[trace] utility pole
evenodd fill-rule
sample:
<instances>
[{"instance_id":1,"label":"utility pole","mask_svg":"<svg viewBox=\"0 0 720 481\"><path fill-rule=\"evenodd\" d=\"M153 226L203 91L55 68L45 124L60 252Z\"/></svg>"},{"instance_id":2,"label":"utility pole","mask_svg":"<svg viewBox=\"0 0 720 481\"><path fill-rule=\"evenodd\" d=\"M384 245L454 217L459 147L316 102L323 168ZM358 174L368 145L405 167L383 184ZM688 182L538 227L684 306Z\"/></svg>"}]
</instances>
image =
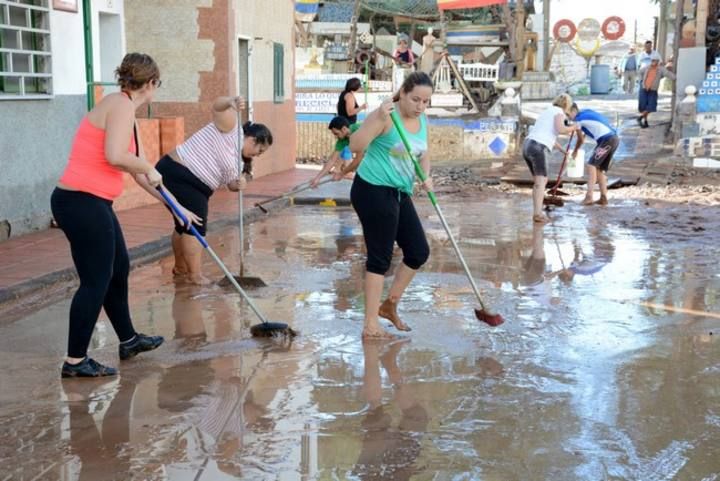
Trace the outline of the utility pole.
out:
<instances>
[{"instance_id":1,"label":"utility pole","mask_svg":"<svg viewBox=\"0 0 720 481\"><path fill-rule=\"evenodd\" d=\"M508 43L508 47L510 54L510 60L514 63L516 63L516 38L514 24L511 10L508 3L502 3L502 17L506 28ZM516 77L515 73L512 77Z\"/></svg>"},{"instance_id":2,"label":"utility pole","mask_svg":"<svg viewBox=\"0 0 720 481\"><path fill-rule=\"evenodd\" d=\"M354 0L353 14L351 20L350 41L348 46L349 54L349 58L354 59L357 46L357 25L360 12L361 0Z\"/></svg>"},{"instance_id":3,"label":"utility pole","mask_svg":"<svg viewBox=\"0 0 720 481\"><path fill-rule=\"evenodd\" d=\"M638 41L637 40L637 18L634 22L634 42L633 40L634 45L637 45Z\"/></svg>"},{"instance_id":4,"label":"utility pole","mask_svg":"<svg viewBox=\"0 0 720 481\"><path fill-rule=\"evenodd\" d=\"M547 67L543 70L547 71L549 68L549 64L548 60L549 56L550 38L550 6L551 0L543 0L543 64Z\"/></svg>"},{"instance_id":5,"label":"utility pole","mask_svg":"<svg viewBox=\"0 0 720 481\"><path fill-rule=\"evenodd\" d=\"M516 62L516 70L518 78L521 79L525 69L525 45L526 41L525 36L525 22L526 18L525 5L525 0L517 0L516 4L515 19L515 29L514 34L516 37L517 57Z\"/></svg>"},{"instance_id":6,"label":"utility pole","mask_svg":"<svg viewBox=\"0 0 720 481\"><path fill-rule=\"evenodd\" d=\"M675 29L673 49L673 66L676 73L677 71L677 66L680 40L682 28L684 0L676 0L675 25ZM675 87L672 92L671 107L671 126L673 137L673 144L679 136L678 128L679 124L677 121L676 108L678 91ZM677 83L673 86L676 87Z\"/></svg>"},{"instance_id":7,"label":"utility pole","mask_svg":"<svg viewBox=\"0 0 720 481\"><path fill-rule=\"evenodd\" d=\"M660 8L658 26L658 36L656 48L662 59L666 59L668 58L666 54L667 46L668 17L669 7L669 0L660 0Z\"/></svg>"},{"instance_id":8,"label":"utility pole","mask_svg":"<svg viewBox=\"0 0 720 481\"><path fill-rule=\"evenodd\" d=\"M506 2L502 4L503 19L508 33L509 48L513 63L515 64L515 73L514 78L521 79L524 71L525 57L524 53L525 41L525 9L524 0L517 0L514 14Z\"/></svg>"},{"instance_id":9,"label":"utility pole","mask_svg":"<svg viewBox=\"0 0 720 481\"><path fill-rule=\"evenodd\" d=\"M440 23L441 27L440 34L440 41L443 47L443 49L447 48L446 41L446 33L447 28L445 15L445 11L441 9L440 12Z\"/></svg>"},{"instance_id":10,"label":"utility pole","mask_svg":"<svg viewBox=\"0 0 720 481\"><path fill-rule=\"evenodd\" d=\"M706 33L709 3L708 0L697 0L696 23L696 47L705 47L706 39Z\"/></svg>"}]
</instances>

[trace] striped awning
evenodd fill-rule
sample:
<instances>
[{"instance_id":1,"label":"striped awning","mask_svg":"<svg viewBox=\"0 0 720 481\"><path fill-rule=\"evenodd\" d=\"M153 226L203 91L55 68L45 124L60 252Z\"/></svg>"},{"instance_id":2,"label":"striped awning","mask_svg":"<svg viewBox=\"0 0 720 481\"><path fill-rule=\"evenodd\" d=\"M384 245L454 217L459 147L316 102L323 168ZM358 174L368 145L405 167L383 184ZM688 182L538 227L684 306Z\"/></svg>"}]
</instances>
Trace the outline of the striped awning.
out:
<instances>
[{"instance_id":1,"label":"striped awning","mask_svg":"<svg viewBox=\"0 0 720 481\"><path fill-rule=\"evenodd\" d=\"M463 9L476 8L502 4L507 3L507 0L437 0L438 7L440 10Z\"/></svg>"},{"instance_id":2,"label":"striped awning","mask_svg":"<svg viewBox=\"0 0 720 481\"><path fill-rule=\"evenodd\" d=\"M303 22L312 22L317 14L319 7L319 0L295 0L295 14L296 20Z\"/></svg>"}]
</instances>

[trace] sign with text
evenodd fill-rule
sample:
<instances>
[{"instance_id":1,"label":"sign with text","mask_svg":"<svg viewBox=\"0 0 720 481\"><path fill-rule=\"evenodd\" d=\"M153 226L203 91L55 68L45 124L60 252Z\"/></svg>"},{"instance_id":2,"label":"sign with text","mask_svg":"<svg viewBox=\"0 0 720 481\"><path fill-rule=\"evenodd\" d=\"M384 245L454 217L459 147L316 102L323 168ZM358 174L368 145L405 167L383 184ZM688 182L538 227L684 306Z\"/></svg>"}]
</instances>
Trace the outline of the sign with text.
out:
<instances>
[{"instance_id":1,"label":"sign with text","mask_svg":"<svg viewBox=\"0 0 720 481\"><path fill-rule=\"evenodd\" d=\"M337 104L340 92L296 92L296 113L320 113L335 114L337 111ZM368 94L368 110L365 112L371 111L379 106L383 100L391 95L391 92L386 92L378 93L372 92ZM363 93L356 94L356 100L359 105L365 104L365 97Z\"/></svg>"}]
</instances>

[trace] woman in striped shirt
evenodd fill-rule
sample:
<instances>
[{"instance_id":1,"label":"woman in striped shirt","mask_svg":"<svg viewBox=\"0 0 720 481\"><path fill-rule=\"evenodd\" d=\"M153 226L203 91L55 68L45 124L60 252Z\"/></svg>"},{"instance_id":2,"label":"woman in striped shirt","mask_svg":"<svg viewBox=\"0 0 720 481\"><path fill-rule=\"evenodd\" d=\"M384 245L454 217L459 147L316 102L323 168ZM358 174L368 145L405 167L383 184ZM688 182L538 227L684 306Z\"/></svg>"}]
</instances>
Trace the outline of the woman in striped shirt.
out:
<instances>
[{"instance_id":1,"label":"woman in striped shirt","mask_svg":"<svg viewBox=\"0 0 720 481\"><path fill-rule=\"evenodd\" d=\"M251 174L252 158L265 152L273 142L272 134L264 124L247 123L241 127L237 123L237 110L245 108L245 100L241 97L220 97L213 103L213 120L160 160L156 169L162 174L164 185L182 204L202 219L202 224L193 224L201 234L205 235L208 216L208 201L213 192L224 185L230 190L236 192L245 188L246 182L242 174ZM191 283L202 285L210 282L201 274L202 247L187 231L174 217L175 228L171 238L175 260L174 275L187 278ZM238 154L242 154L243 168L239 173Z\"/></svg>"}]
</instances>

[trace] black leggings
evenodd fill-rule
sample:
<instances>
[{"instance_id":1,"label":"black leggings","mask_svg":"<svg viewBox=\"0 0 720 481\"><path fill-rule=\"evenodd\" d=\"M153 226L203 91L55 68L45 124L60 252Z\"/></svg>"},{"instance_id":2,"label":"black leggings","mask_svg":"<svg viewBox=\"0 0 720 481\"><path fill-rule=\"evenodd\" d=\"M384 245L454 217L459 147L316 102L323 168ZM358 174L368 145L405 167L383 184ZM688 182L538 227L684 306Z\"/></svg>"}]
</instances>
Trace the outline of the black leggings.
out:
<instances>
[{"instance_id":1,"label":"black leggings","mask_svg":"<svg viewBox=\"0 0 720 481\"><path fill-rule=\"evenodd\" d=\"M69 240L73 259L80 281L80 285L73 298L70 309L70 320L67 356L78 358L85 357L100 310L104 308L120 341L127 341L135 335L129 311L128 296L129 257L121 229L112 207L112 202L87 193L56 188L51 197L51 207L54 218Z\"/></svg>"},{"instance_id":2,"label":"black leggings","mask_svg":"<svg viewBox=\"0 0 720 481\"><path fill-rule=\"evenodd\" d=\"M394 188L374 185L363 180L360 176L356 174L351 191L351 202L361 222L367 251L366 268L368 272L383 275L390 269L395 240L403 251L403 263L413 270L419 269L429 258L429 248L423 228L410 197Z\"/></svg>"}]
</instances>

